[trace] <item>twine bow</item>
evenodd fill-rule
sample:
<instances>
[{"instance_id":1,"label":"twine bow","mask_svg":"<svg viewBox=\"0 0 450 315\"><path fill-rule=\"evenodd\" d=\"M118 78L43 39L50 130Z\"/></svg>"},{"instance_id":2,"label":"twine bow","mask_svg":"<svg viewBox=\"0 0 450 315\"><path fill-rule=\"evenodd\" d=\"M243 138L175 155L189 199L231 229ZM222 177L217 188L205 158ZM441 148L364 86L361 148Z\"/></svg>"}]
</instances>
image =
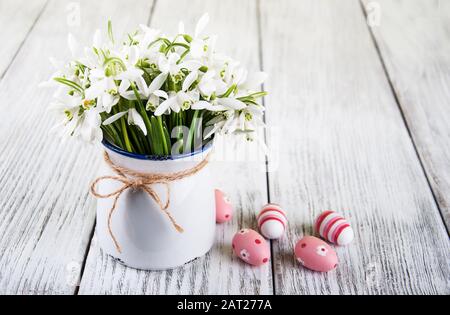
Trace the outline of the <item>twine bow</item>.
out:
<instances>
[{"instance_id":1,"label":"twine bow","mask_svg":"<svg viewBox=\"0 0 450 315\"><path fill-rule=\"evenodd\" d=\"M122 193L127 189L140 190L144 191L154 200L169 219L176 230L181 233L185 230L177 223L169 211L167 210L170 204L170 182L188 177L200 171L208 162L209 154L202 161L192 168L185 170L168 174L158 173L142 173L123 167L117 165L112 162L107 152L104 152L104 160L116 175L110 175L98 177L91 185L90 190L93 195L98 198L107 198L114 197L113 204L108 215L108 231L118 252L121 253L121 248L112 230L112 216L116 208L117 202ZM120 188L110 193L104 194L99 193L97 189L97 185L100 181L108 179L117 181L123 184ZM166 202L163 204L159 196L151 186L155 184L164 184L166 187L167 195Z\"/></svg>"}]
</instances>

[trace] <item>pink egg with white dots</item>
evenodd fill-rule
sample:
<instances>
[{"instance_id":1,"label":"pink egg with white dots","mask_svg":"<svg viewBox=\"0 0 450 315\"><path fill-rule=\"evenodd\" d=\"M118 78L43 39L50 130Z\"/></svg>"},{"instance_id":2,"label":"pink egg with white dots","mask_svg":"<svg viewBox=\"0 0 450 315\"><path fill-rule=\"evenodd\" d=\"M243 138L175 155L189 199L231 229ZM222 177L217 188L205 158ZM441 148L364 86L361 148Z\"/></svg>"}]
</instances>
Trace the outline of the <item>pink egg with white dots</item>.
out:
<instances>
[{"instance_id":1,"label":"pink egg with white dots","mask_svg":"<svg viewBox=\"0 0 450 315\"><path fill-rule=\"evenodd\" d=\"M285 211L277 204L269 203L263 207L257 217L258 227L262 235L269 239L277 239L284 235L286 229L287 223L287 219Z\"/></svg>"},{"instance_id":2,"label":"pink egg with white dots","mask_svg":"<svg viewBox=\"0 0 450 315\"><path fill-rule=\"evenodd\" d=\"M233 213L233 207L230 200L227 195L220 190L219 189L215 189L215 193L216 215L216 222L219 223L223 223L228 221L231 220Z\"/></svg>"},{"instance_id":3,"label":"pink egg with white dots","mask_svg":"<svg viewBox=\"0 0 450 315\"><path fill-rule=\"evenodd\" d=\"M330 210L322 212L316 219L315 222L314 227L316 231L321 237L330 242L342 246L347 245L353 241L354 237L354 233L352 228L347 220L340 214L334 211Z\"/></svg>"},{"instance_id":4,"label":"pink egg with white dots","mask_svg":"<svg viewBox=\"0 0 450 315\"><path fill-rule=\"evenodd\" d=\"M305 267L312 270L322 272L326 272L332 270L336 268L338 264L338 259L336 254L334 250L327 243L320 239L312 236L306 236L297 242L295 249L295 255L299 263Z\"/></svg>"},{"instance_id":5,"label":"pink egg with white dots","mask_svg":"<svg viewBox=\"0 0 450 315\"><path fill-rule=\"evenodd\" d=\"M235 254L245 262L252 265L257 266L264 264L268 262L270 258L270 248L269 244L260 234L255 231L251 229L242 229L233 236L232 242L232 247Z\"/></svg>"}]
</instances>

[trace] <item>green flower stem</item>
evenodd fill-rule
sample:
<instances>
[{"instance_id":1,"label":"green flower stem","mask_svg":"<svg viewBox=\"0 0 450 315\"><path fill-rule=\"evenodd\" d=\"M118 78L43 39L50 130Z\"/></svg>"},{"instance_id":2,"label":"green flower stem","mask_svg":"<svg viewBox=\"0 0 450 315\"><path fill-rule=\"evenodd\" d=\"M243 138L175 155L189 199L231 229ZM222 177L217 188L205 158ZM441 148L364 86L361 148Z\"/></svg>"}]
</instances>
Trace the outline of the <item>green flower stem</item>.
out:
<instances>
[{"instance_id":1,"label":"green flower stem","mask_svg":"<svg viewBox=\"0 0 450 315\"><path fill-rule=\"evenodd\" d=\"M112 141L114 144L116 141L108 128L105 127L107 126L103 126L101 127L102 129L105 133L107 137L108 141Z\"/></svg>"},{"instance_id":2,"label":"green flower stem","mask_svg":"<svg viewBox=\"0 0 450 315\"><path fill-rule=\"evenodd\" d=\"M143 147L142 147L138 136L137 135L137 128L131 128L135 126L128 126L130 127L130 131L131 137L133 141L134 146L137 148L138 153L143 154L145 153Z\"/></svg>"},{"instance_id":3,"label":"green flower stem","mask_svg":"<svg viewBox=\"0 0 450 315\"><path fill-rule=\"evenodd\" d=\"M108 125L110 129L114 136L115 141L117 142L116 144L123 148L124 146L124 145L120 137L119 133L116 128L115 125L116 124L111 124L109 125Z\"/></svg>"},{"instance_id":4,"label":"green flower stem","mask_svg":"<svg viewBox=\"0 0 450 315\"><path fill-rule=\"evenodd\" d=\"M115 129L112 125L106 125L108 126L103 126L105 131L106 129L109 133L115 144L119 146L119 147L123 147L123 144L121 140L119 135Z\"/></svg>"},{"instance_id":5,"label":"green flower stem","mask_svg":"<svg viewBox=\"0 0 450 315\"><path fill-rule=\"evenodd\" d=\"M164 38L159 38L150 43L147 47L147 49L151 48L152 46L160 41L164 41L166 44L170 45L170 41Z\"/></svg>"},{"instance_id":6,"label":"green flower stem","mask_svg":"<svg viewBox=\"0 0 450 315\"><path fill-rule=\"evenodd\" d=\"M188 153L192 151L194 138L194 134L197 128L199 117L200 112L199 110L195 110L193 115L189 131L185 146L185 153Z\"/></svg>"},{"instance_id":7,"label":"green flower stem","mask_svg":"<svg viewBox=\"0 0 450 315\"><path fill-rule=\"evenodd\" d=\"M141 99L140 98L139 94L136 87L134 83L131 83L131 86L137 99L138 109L141 116L143 117L144 123L147 129L147 135L148 145L151 149L152 144L150 139L151 123Z\"/></svg>"},{"instance_id":8,"label":"green flower stem","mask_svg":"<svg viewBox=\"0 0 450 315\"><path fill-rule=\"evenodd\" d=\"M167 127L164 122L163 130L164 132L165 141L167 145L167 155L171 154L171 140Z\"/></svg>"},{"instance_id":9,"label":"green flower stem","mask_svg":"<svg viewBox=\"0 0 450 315\"><path fill-rule=\"evenodd\" d=\"M125 148L124 143L122 140L121 135L121 131L120 133L121 128L120 121L116 121L106 126L111 129L111 130L117 137L116 141L118 142L116 144L120 146L121 148ZM112 109L112 113L113 115L117 113L118 112L116 107L113 107ZM105 118L108 117L107 115Z\"/></svg>"},{"instance_id":10,"label":"green flower stem","mask_svg":"<svg viewBox=\"0 0 450 315\"><path fill-rule=\"evenodd\" d=\"M130 152L134 152L134 149L133 149L128 136L127 127L126 122L124 117L122 117L121 119L120 117L122 131L124 139L125 144L125 148Z\"/></svg>"},{"instance_id":11,"label":"green flower stem","mask_svg":"<svg viewBox=\"0 0 450 315\"><path fill-rule=\"evenodd\" d=\"M123 144L119 135L114 126L114 124L111 124L107 125L101 125L101 129L108 135L110 141L114 144L120 147L123 147ZM102 113L101 116L102 121L103 121L107 118L106 113Z\"/></svg>"},{"instance_id":12,"label":"green flower stem","mask_svg":"<svg viewBox=\"0 0 450 315\"><path fill-rule=\"evenodd\" d=\"M165 133L161 116L158 116L157 118L157 122L158 122L157 126L159 130L160 135L162 144L163 152L164 155L168 155L169 154L169 150L166 137L166 133ZM170 142L170 139L169 140Z\"/></svg>"},{"instance_id":13,"label":"green flower stem","mask_svg":"<svg viewBox=\"0 0 450 315\"><path fill-rule=\"evenodd\" d=\"M131 144L130 140L128 136L127 124L124 116L119 119L120 121L120 125L123 137L123 140L125 149L129 151L130 152L134 152L134 149ZM122 105L122 103L119 99L119 103L117 104L119 112L123 110Z\"/></svg>"},{"instance_id":14,"label":"green flower stem","mask_svg":"<svg viewBox=\"0 0 450 315\"><path fill-rule=\"evenodd\" d=\"M166 56L173 48L179 46L177 47L182 47L188 50L190 49L189 45L188 45L181 43L170 43L172 44L168 45L164 52Z\"/></svg>"},{"instance_id":15,"label":"green flower stem","mask_svg":"<svg viewBox=\"0 0 450 315\"><path fill-rule=\"evenodd\" d=\"M151 116L151 134L150 132L151 137L152 149L153 149L152 153L158 155L163 155L163 149L162 145L161 138L159 135L158 124L157 118L155 116Z\"/></svg>"},{"instance_id":16,"label":"green flower stem","mask_svg":"<svg viewBox=\"0 0 450 315\"><path fill-rule=\"evenodd\" d=\"M142 145L144 150L144 154L151 154L151 150L149 142L148 133L150 132L147 128L147 136L145 136L141 129L137 130L139 135L139 139L141 140L141 145Z\"/></svg>"},{"instance_id":17,"label":"green flower stem","mask_svg":"<svg viewBox=\"0 0 450 315\"><path fill-rule=\"evenodd\" d=\"M188 48L188 50L187 48L180 57L180 58L176 63L176 64L180 64L186 56L190 51L190 48Z\"/></svg>"}]
</instances>

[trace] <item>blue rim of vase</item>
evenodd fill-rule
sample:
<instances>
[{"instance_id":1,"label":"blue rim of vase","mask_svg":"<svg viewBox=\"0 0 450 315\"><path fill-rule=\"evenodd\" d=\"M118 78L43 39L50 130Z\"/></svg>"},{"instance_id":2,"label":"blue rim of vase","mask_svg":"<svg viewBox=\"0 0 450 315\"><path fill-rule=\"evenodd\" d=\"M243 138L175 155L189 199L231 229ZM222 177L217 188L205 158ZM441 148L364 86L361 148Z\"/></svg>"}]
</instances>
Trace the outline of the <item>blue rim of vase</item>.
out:
<instances>
[{"instance_id":1,"label":"blue rim of vase","mask_svg":"<svg viewBox=\"0 0 450 315\"><path fill-rule=\"evenodd\" d=\"M132 158L143 160L161 161L170 160L175 160L184 158L196 155L204 152L212 147L212 141L209 142L204 146L200 149L196 150L192 152L173 155L157 156L159 155L150 155L134 153L126 151L104 139L102 142L103 145L110 150L121 155L126 156Z\"/></svg>"}]
</instances>

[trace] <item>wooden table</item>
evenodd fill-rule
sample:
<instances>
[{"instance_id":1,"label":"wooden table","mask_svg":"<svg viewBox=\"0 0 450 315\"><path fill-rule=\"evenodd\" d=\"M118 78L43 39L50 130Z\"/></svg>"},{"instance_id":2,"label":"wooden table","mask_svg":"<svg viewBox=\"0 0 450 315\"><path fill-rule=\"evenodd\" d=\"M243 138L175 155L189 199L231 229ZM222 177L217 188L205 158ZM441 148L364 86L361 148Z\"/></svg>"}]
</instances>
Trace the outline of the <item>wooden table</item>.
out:
<instances>
[{"instance_id":1,"label":"wooden table","mask_svg":"<svg viewBox=\"0 0 450 315\"><path fill-rule=\"evenodd\" d=\"M396 294L450 294L449 244L450 203L450 1L414 0L395 1L319 0L180 1L148 0L110 1L0 0L0 282L0 293L19 294ZM62 144L48 132L55 119L45 110L52 93L37 86L53 72L47 57L65 58L68 54L66 42L68 31L88 45L96 28L105 26L108 17L112 18L115 30L132 31L140 22L174 33L181 18L192 29L196 20L204 12L210 12L212 32L221 36L219 47L254 70L262 69L271 75L264 88L271 93L265 99L268 142L276 153L269 156L267 170L263 154L252 160L215 162L214 171L220 188L229 194L237 210L232 222L218 226L216 244L206 256L175 270L148 272L125 267L101 252L95 237L95 199L88 193L88 185L95 176L101 158L97 148L71 141ZM311 224L318 213L329 208L341 211L351 219L356 235L354 243L347 247L336 249L341 262L337 270L324 274L312 272L300 267L293 257L293 245L301 236L313 233ZM256 227L255 212L269 201L281 204L288 212L289 227L285 238L272 242L272 262L260 268L249 267L232 255L230 243L234 233L241 227Z\"/></svg>"}]
</instances>

